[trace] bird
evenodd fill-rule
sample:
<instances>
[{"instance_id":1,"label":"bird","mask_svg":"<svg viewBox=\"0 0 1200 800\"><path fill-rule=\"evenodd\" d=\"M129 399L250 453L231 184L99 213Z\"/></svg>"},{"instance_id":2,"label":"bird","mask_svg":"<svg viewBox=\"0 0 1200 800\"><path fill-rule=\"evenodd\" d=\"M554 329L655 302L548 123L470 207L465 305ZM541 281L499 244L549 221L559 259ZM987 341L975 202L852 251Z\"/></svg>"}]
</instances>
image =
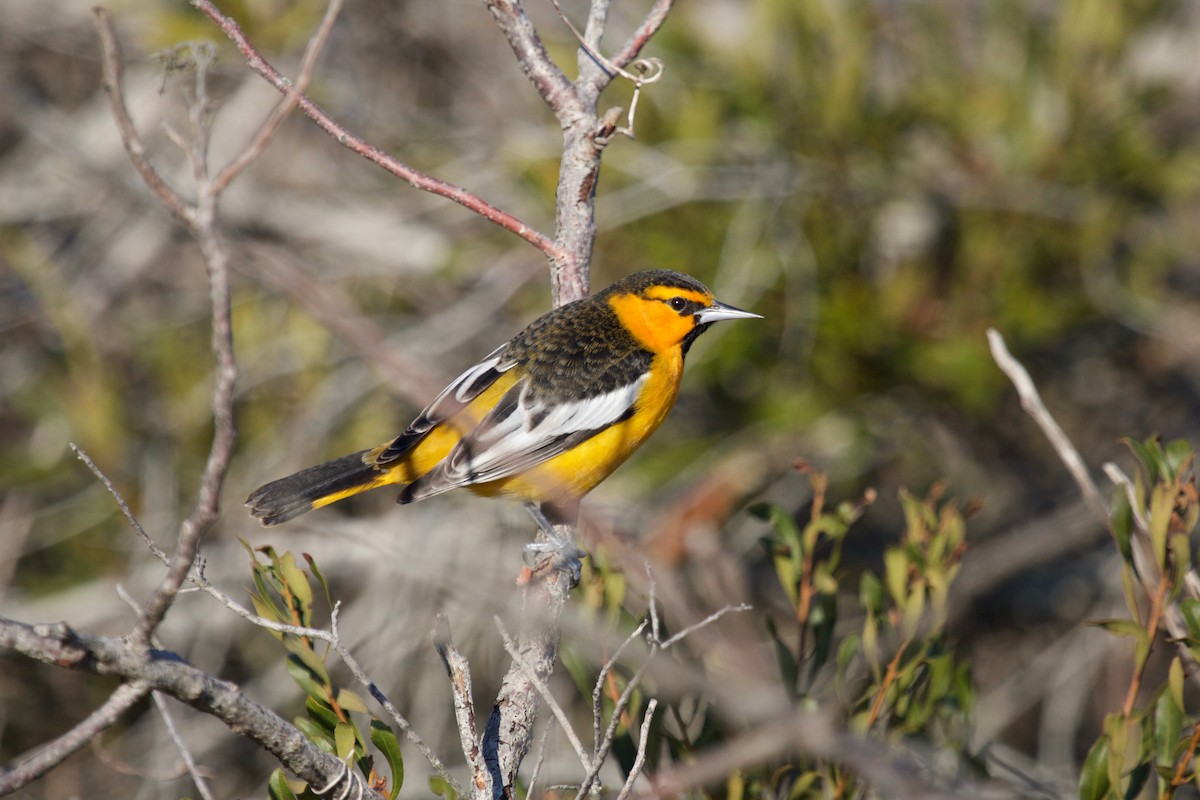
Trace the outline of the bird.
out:
<instances>
[{"instance_id":1,"label":"bird","mask_svg":"<svg viewBox=\"0 0 1200 800\"><path fill-rule=\"evenodd\" d=\"M709 289L693 277L670 269L634 272L594 294L551 310L459 375L395 439L297 472L256 489L245 501L251 515L268 527L365 491L386 486L402 487L397 500L403 505L464 487L479 495L521 500L543 524L542 508L561 518L630 456L661 425L678 396L685 357L696 339L717 321L762 317L717 301Z\"/></svg>"}]
</instances>

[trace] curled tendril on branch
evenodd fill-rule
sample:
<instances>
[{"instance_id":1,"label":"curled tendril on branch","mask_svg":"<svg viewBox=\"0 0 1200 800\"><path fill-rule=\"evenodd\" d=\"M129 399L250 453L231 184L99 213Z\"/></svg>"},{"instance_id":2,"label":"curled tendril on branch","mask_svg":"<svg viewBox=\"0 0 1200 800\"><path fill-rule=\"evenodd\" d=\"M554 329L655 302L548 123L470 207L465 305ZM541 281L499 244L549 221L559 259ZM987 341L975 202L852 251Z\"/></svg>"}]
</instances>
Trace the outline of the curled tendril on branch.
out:
<instances>
[{"instance_id":1,"label":"curled tendril on branch","mask_svg":"<svg viewBox=\"0 0 1200 800\"><path fill-rule=\"evenodd\" d=\"M554 8L562 21L575 37L584 51L610 76L618 75L634 84L634 91L627 116L625 127L616 127L614 116L620 113L611 111L604 115L601 128L593 138L600 145L605 145L617 134L624 135L635 140L634 123L637 105L642 87L657 82L666 70L662 60L654 57L637 59L630 65L634 72L618 66L591 45L564 13L558 0L551 0Z\"/></svg>"}]
</instances>

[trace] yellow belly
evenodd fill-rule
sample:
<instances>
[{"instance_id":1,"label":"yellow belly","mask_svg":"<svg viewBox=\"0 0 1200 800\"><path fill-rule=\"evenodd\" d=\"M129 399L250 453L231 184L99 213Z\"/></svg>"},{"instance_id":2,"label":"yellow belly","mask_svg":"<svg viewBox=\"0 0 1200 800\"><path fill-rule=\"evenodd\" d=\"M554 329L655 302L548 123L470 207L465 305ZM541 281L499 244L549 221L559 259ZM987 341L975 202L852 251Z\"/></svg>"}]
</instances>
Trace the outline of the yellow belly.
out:
<instances>
[{"instance_id":1,"label":"yellow belly","mask_svg":"<svg viewBox=\"0 0 1200 800\"><path fill-rule=\"evenodd\" d=\"M658 356L651 369L651 375L641 393L633 416L604 430L573 448L519 475L469 487L474 493L486 496L504 496L539 502L578 499L593 489L627 459L662 423L676 400L682 373L682 356L677 352Z\"/></svg>"},{"instance_id":2,"label":"yellow belly","mask_svg":"<svg viewBox=\"0 0 1200 800\"><path fill-rule=\"evenodd\" d=\"M672 353L659 355L653 364L650 376L638 399L635 413L627 420L611 426L569 450L523 473L498 480L467 486L472 492L483 496L502 496L537 502L573 500L583 496L611 474L659 427L676 400L682 373L682 357L677 349ZM438 426L402 460L392 464L369 484L326 496L314 503L314 508L323 506L370 488L411 483L431 470L446 457L467 431L475 427L513 385L518 376L506 373L455 417Z\"/></svg>"}]
</instances>

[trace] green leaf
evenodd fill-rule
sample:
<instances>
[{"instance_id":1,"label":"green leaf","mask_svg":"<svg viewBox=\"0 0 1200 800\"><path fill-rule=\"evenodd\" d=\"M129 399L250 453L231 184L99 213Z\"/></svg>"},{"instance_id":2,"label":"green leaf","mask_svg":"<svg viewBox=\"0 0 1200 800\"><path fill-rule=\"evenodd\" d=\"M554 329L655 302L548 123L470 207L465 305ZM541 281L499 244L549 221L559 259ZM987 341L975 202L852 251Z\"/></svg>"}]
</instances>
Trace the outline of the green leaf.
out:
<instances>
[{"instance_id":1,"label":"green leaf","mask_svg":"<svg viewBox=\"0 0 1200 800\"><path fill-rule=\"evenodd\" d=\"M1154 487L1151 493L1148 522L1150 539L1154 554L1155 562L1162 571L1165 567L1167 535L1174 506L1175 496L1174 488L1166 484L1159 484Z\"/></svg>"},{"instance_id":2,"label":"green leaf","mask_svg":"<svg viewBox=\"0 0 1200 800\"><path fill-rule=\"evenodd\" d=\"M326 698L326 687L313 674L301 659L295 654L289 654L285 663L288 672L299 685L301 689L311 696L321 699Z\"/></svg>"},{"instance_id":3,"label":"green leaf","mask_svg":"<svg viewBox=\"0 0 1200 800\"><path fill-rule=\"evenodd\" d=\"M319 684L326 687L330 685L331 681L322 658L316 654L308 642L296 637L289 637L284 643L285 648L294 656L300 660Z\"/></svg>"},{"instance_id":4,"label":"green leaf","mask_svg":"<svg viewBox=\"0 0 1200 800\"><path fill-rule=\"evenodd\" d=\"M391 788L389 792L389 800L395 800L403 784L404 772L403 760L398 739L389 726L378 720L371 720L370 738L372 743L383 755L389 766L391 773Z\"/></svg>"},{"instance_id":5,"label":"green leaf","mask_svg":"<svg viewBox=\"0 0 1200 800\"><path fill-rule=\"evenodd\" d=\"M870 572L864 572L860 578L859 595L859 601L864 611L868 611L878 614L882 612L885 600L883 587L876 575Z\"/></svg>"},{"instance_id":6,"label":"green leaf","mask_svg":"<svg viewBox=\"0 0 1200 800\"><path fill-rule=\"evenodd\" d=\"M304 558L313 577L316 579L324 594L327 603L331 609L334 605L328 583L313 557L307 553L301 553L302 557Z\"/></svg>"},{"instance_id":7,"label":"green leaf","mask_svg":"<svg viewBox=\"0 0 1200 800\"><path fill-rule=\"evenodd\" d=\"M434 795L446 798L446 800L457 800L457 795L449 784L440 776L431 776L428 781L429 786Z\"/></svg>"},{"instance_id":8,"label":"green leaf","mask_svg":"<svg viewBox=\"0 0 1200 800\"><path fill-rule=\"evenodd\" d=\"M305 626L310 624L313 601L312 589L304 572L296 565L294 554L287 551L281 558L279 564L280 572L285 584L300 603Z\"/></svg>"},{"instance_id":9,"label":"green leaf","mask_svg":"<svg viewBox=\"0 0 1200 800\"><path fill-rule=\"evenodd\" d=\"M1133 559L1131 541L1131 535L1133 527L1133 515L1128 496L1122 487L1118 487L1113 496L1110 514L1110 523L1113 536L1123 560L1126 564L1133 565Z\"/></svg>"},{"instance_id":10,"label":"green leaf","mask_svg":"<svg viewBox=\"0 0 1200 800\"><path fill-rule=\"evenodd\" d=\"M1183 709L1184 674L1181 658L1177 655L1172 660L1168 672L1168 689L1171 697L1177 707Z\"/></svg>"},{"instance_id":11,"label":"green leaf","mask_svg":"<svg viewBox=\"0 0 1200 800\"><path fill-rule=\"evenodd\" d=\"M293 721L295 726L320 748L326 752L332 754L336 754L332 736L317 723L306 717L298 717Z\"/></svg>"},{"instance_id":12,"label":"green leaf","mask_svg":"<svg viewBox=\"0 0 1200 800\"><path fill-rule=\"evenodd\" d=\"M1175 702L1170 691L1162 691L1155 705L1154 712L1154 727L1155 765L1164 768L1170 768L1174 766L1176 758L1175 753L1178 740L1183 729L1183 717L1182 710Z\"/></svg>"},{"instance_id":13,"label":"green leaf","mask_svg":"<svg viewBox=\"0 0 1200 800\"><path fill-rule=\"evenodd\" d=\"M368 709L361 697L352 691L345 689L340 689L337 694L337 704L348 711L367 713Z\"/></svg>"},{"instance_id":14,"label":"green leaf","mask_svg":"<svg viewBox=\"0 0 1200 800\"><path fill-rule=\"evenodd\" d=\"M1180 471L1193 457L1193 451L1189 441L1182 439L1171 441L1166 445L1163 452L1163 459L1173 482L1179 475Z\"/></svg>"},{"instance_id":15,"label":"green leaf","mask_svg":"<svg viewBox=\"0 0 1200 800\"><path fill-rule=\"evenodd\" d=\"M297 800L297 796L293 791L288 783L282 768L276 768L271 774L268 781L268 796L269 800Z\"/></svg>"},{"instance_id":16,"label":"green leaf","mask_svg":"<svg viewBox=\"0 0 1200 800\"><path fill-rule=\"evenodd\" d=\"M334 710L322 699L308 694L305 699L305 707L311 719L325 728L331 736L340 720Z\"/></svg>"},{"instance_id":17,"label":"green leaf","mask_svg":"<svg viewBox=\"0 0 1200 800\"><path fill-rule=\"evenodd\" d=\"M891 548L884 553L885 574L885 582L894 604L902 609L905 605L908 593L908 573L909 563L907 555L902 548Z\"/></svg>"},{"instance_id":18,"label":"green leaf","mask_svg":"<svg viewBox=\"0 0 1200 800\"><path fill-rule=\"evenodd\" d=\"M1179 601L1178 606L1183 616L1188 629L1189 637L1193 639L1200 640L1200 600L1188 597Z\"/></svg>"},{"instance_id":19,"label":"green leaf","mask_svg":"<svg viewBox=\"0 0 1200 800\"><path fill-rule=\"evenodd\" d=\"M335 751L338 758L344 761L353 753L356 741L354 726L346 722L339 722L334 730L334 737Z\"/></svg>"},{"instance_id":20,"label":"green leaf","mask_svg":"<svg viewBox=\"0 0 1200 800\"><path fill-rule=\"evenodd\" d=\"M1107 798L1110 787L1108 776L1108 750L1109 744L1107 738L1102 736L1096 742L1089 751L1080 772L1079 796L1081 800L1103 800Z\"/></svg>"}]
</instances>

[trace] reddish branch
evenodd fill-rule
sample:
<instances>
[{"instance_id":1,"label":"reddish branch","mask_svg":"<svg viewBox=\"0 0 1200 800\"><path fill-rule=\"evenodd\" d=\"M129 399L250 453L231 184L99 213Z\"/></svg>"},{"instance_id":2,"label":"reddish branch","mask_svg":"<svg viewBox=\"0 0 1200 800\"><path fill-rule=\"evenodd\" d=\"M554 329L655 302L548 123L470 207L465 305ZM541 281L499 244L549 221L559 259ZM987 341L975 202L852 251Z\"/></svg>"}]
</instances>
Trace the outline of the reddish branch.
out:
<instances>
[{"instance_id":1,"label":"reddish branch","mask_svg":"<svg viewBox=\"0 0 1200 800\"><path fill-rule=\"evenodd\" d=\"M296 102L301 111L339 143L418 189L452 200L527 241L553 260L561 256L559 249L552 240L514 216L488 203L466 189L440 180L414 169L353 134L334 120L322 109L306 97L300 95ZM234 44L252 69L279 91L286 94L292 91L292 83L270 63L247 38L244 32L232 18L224 14L208 0L191 0L192 5L211 19Z\"/></svg>"}]
</instances>

